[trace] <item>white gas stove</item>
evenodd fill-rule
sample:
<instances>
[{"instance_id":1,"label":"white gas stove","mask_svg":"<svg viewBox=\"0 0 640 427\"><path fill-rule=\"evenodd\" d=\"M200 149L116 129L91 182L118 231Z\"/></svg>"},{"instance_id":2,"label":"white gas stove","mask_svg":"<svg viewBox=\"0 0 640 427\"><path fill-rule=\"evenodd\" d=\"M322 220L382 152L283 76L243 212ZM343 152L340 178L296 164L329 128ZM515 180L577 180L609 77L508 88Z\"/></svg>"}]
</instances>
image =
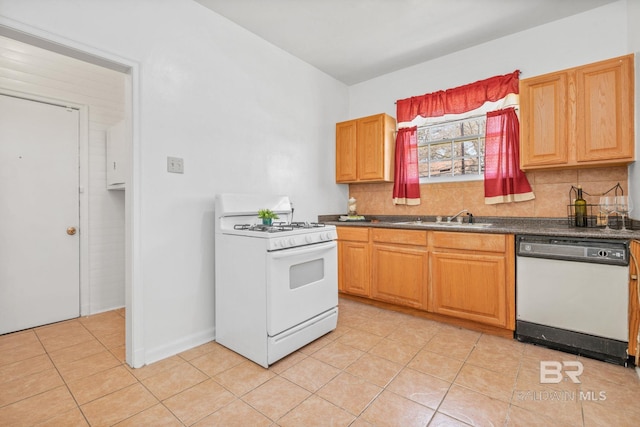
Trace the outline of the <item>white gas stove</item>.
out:
<instances>
[{"instance_id":1,"label":"white gas stove","mask_svg":"<svg viewBox=\"0 0 640 427\"><path fill-rule=\"evenodd\" d=\"M218 194L215 205L215 238L216 272L215 295L216 341L265 367L336 328L338 311L337 272L337 234L335 226L303 222L292 222L293 208L288 197L250 194ZM270 209L279 215L279 221L269 226L263 225L257 216L258 209Z\"/></svg>"}]
</instances>

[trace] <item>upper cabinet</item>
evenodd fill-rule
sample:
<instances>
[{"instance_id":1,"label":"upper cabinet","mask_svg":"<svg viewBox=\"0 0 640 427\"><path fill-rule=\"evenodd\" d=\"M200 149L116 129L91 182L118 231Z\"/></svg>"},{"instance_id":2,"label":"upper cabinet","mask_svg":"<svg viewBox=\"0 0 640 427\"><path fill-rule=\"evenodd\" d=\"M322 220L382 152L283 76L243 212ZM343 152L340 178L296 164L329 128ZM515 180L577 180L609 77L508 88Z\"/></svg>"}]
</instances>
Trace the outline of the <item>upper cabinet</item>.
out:
<instances>
[{"instance_id":1,"label":"upper cabinet","mask_svg":"<svg viewBox=\"0 0 640 427\"><path fill-rule=\"evenodd\" d=\"M631 163L634 159L634 76L633 55L621 57L527 79L520 81L521 158L520 165L523 170L589 167Z\"/></svg>"},{"instance_id":2,"label":"upper cabinet","mask_svg":"<svg viewBox=\"0 0 640 427\"><path fill-rule=\"evenodd\" d=\"M112 190L123 190L126 186L126 177L129 157L128 150L126 122L123 120L110 127L107 131L106 148L106 181L107 189Z\"/></svg>"},{"instance_id":3,"label":"upper cabinet","mask_svg":"<svg viewBox=\"0 0 640 427\"><path fill-rule=\"evenodd\" d=\"M396 126L396 122L394 118L385 114L380 114L342 122L336 125L336 183L376 182L393 182L394 149L395 145L394 134Z\"/></svg>"}]
</instances>

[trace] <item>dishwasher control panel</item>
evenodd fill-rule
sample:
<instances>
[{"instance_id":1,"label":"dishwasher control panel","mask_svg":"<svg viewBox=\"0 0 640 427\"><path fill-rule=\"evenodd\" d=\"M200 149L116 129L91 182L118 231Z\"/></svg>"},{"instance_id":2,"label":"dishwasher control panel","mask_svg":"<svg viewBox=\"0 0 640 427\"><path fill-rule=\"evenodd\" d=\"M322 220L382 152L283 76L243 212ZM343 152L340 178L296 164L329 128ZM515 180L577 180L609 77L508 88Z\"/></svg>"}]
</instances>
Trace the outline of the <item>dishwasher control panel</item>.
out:
<instances>
[{"instance_id":1,"label":"dishwasher control panel","mask_svg":"<svg viewBox=\"0 0 640 427\"><path fill-rule=\"evenodd\" d=\"M618 265L628 265L629 250L627 241L622 241L591 239L560 238L545 236L517 236L516 243L516 251L518 256L543 258L582 262Z\"/></svg>"},{"instance_id":2,"label":"dishwasher control panel","mask_svg":"<svg viewBox=\"0 0 640 427\"><path fill-rule=\"evenodd\" d=\"M623 249L618 249L612 248L614 249L594 248L586 248L586 256L589 258L610 259L613 260L626 260L626 251Z\"/></svg>"}]
</instances>

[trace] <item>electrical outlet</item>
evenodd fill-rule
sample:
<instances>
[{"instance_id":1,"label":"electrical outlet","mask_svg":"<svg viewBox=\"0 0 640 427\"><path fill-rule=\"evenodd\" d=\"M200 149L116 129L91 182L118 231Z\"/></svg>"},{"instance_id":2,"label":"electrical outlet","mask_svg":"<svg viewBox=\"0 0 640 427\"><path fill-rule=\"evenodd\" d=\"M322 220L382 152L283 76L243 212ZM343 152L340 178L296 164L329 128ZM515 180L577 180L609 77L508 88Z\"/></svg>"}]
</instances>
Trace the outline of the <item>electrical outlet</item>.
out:
<instances>
[{"instance_id":1,"label":"electrical outlet","mask_svg":"<svg viewBox=\"0 0 640 427\"><path fill-rule=\"evenodd\" d=\"M167 171L170 173L180 173L180 174L184 173L184 162L183 158L171 157L167 157Z\"/></svg>"}]
</instances>

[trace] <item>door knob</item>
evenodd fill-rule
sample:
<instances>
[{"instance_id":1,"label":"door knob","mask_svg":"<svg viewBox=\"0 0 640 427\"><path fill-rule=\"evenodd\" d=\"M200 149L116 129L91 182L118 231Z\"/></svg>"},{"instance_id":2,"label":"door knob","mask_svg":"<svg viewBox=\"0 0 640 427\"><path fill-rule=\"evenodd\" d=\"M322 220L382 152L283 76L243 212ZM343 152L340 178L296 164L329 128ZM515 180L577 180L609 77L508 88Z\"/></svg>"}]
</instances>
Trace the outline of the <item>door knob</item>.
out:
<instances>
[{"instance_id":1,"label":"door knob","mask_svg":"<svg viewBox=\"0 0 640 427\"><path fill-rule=\"evenodd\" d=\"M76 233L76 228L74 227L68 227L66 231L68 235L75 235Z\"/></svg>"}]
</instances>

